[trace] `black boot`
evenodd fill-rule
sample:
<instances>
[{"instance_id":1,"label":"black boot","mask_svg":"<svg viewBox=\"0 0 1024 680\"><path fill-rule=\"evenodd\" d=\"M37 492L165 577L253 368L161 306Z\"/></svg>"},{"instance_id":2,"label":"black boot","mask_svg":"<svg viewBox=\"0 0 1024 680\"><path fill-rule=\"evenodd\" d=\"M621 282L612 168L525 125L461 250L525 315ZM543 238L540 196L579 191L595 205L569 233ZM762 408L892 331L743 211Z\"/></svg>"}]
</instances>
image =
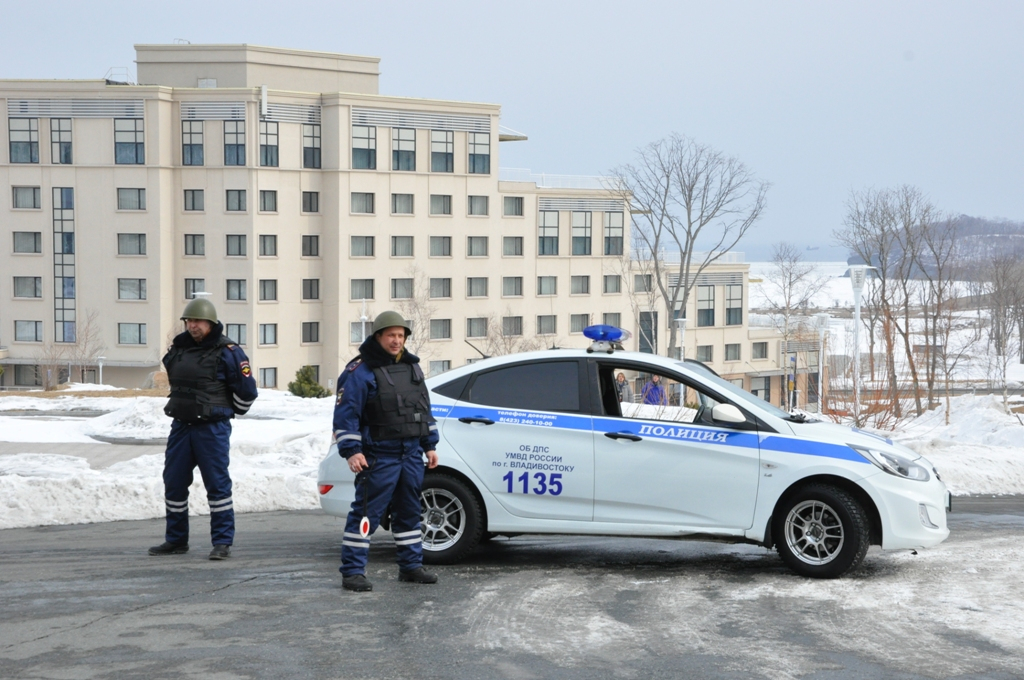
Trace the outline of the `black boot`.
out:
<instances>
[{"instance_id":1,"label":"black boot","mask_svg":"<svg viewBox=\"0 0 1024 680\"><path fill-rule=\"evenodd\" d=\"M187 543L176 544L168 542L165 542L160 545L149 548L148 554L153 556L162 555L171 555L188 553L189 547Z\"/></svg>"},{"instance_id":2,"label":"black boot","mask_svg":"<svg viewBox=\"0 0 1024 680\"><path fill-rule=\"evenodd\" d=\"M426 571L422 566L412 571L407 572L399 571L399 581L426 584L434 584L438 580L436 575Z\"/></svg>"},{"instance_id":3,"label":"black boot","mask_svg":"<svg viewBox=\"0 0 1024 680\"><path fill-rule=\"evenodd\" d=\"M364 574L357 574L349 576L343 576L343 589L359 592L367 592L372 591L372 584L366 578Z\"/></svg>"},{"instance_id":4,"label":"black boot","mask_svg":"<svg viewBox=\"0 0 1024 680\"><path fill-rule=\"evenodd\" d=\"M209 560L223 560L230 557L230 545L214 545L212 550L209 555Z\"/></svg>"}]
</instances>

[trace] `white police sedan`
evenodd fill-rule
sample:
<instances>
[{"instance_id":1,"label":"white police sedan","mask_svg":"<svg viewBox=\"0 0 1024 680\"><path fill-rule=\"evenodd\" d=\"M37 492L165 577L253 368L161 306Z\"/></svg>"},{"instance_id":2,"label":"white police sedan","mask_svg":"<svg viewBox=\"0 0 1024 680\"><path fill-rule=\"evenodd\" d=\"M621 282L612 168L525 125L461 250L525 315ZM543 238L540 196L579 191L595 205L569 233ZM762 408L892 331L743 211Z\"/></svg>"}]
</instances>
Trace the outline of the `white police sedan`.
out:
<instances>
[{"instance_id":1,"label":"white police sedan","mask_svg":"<svg viewBox=\"0 0 1024 680\"><path fill-rule=\"evenodd\" d=\"M422 495L424 556L429 563L452 563L468 555L485 536L522 533L632 536L741 542L776 548L783 561L797 573L810 577L835 578L860 565L870 544L887 550L928 548L946 539L950 495L933 466L908 448L866 432L787 413L724 380L700 363L618 350L611 327L591 327L587 335L597 340L589 350L548 350L487 359L427 380L440 433L439 466L426 474ZM354 495L353 476L333 445L319 468L320 505L329 515L346 516ZM629 384L632 400L620 400L619 381Z\"/></svg>"}]
</instances>

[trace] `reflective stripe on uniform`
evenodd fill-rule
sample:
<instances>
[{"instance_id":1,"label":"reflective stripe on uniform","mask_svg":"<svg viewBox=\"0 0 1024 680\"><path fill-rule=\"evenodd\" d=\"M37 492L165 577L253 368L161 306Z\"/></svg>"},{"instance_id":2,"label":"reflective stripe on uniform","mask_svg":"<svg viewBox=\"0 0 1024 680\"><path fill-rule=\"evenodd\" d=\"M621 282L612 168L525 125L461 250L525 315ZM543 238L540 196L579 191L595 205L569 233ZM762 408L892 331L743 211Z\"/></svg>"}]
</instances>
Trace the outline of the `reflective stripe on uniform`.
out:
<instances>
[{"instance_id":1,"label":"reflective stripe on uniform","mask_svg":"<svg viewBox=\"0 0 1024 680\"><path fill-rule=\"evenodd\" d=\"M361 441L362 439L361 434L344 434L337 438L338 441L345 440L350 440Z\"/></svg>"},{"instance_id":2,"label":"reflective stripe on uniform","mask_svg":"<svg viewBox=\"0 0 1024 680\"><path fill-rule=\"evenodd\" d=\"M417 536L416 538L412 538L401 540L396 540L395 545L399 546L420 544L422 541L421 537Z\"/></svg>"},{"instance_id":3,"label":"reflective stripe on uniform","mask_svg":"<svg viewBox=\"0 0 1024 680\"><path fill-rule=\"evenodd\" d=\"M211 513L216 512L220 512L233 509L232 496L227 498L213 501L209 501L209 504Z\"/></svg>"},{"instance_id":4,"label":"reflective stripe on uniform","mask_svg":"<svg viewBox=\"0 0 1024 680\"><path fill-rule=\"evenodd\" d=\"M353 548L368 550L369 546L369 543L360 543L350 540L343 540L341 545Z\"/></svg>"},{"instance_id":5,"label":"reflective stripe on uniform","mask_svg":"<svg viewBox=\"0 0 1024 680\"><path fill-rule=\"evenodd\" d=\"M165 499L165 503L167 511L176 513L187 512L188 508L188 501L173 501L169 499Z\"/></svg>"},{"instance_id":6,"label":"reflective stripe on uniform","mask_svg":"<svg viewBox=\"0 0 1024 680\"><path fill-rule=\"evenodd\" d=\"M412 530L414 531L399 532L393 533L393 537L395 540L395 545L414 545L422 542L422 532L419 530Z\"/></svg>"},{"instance_id":7,"label":"reflective stripe on uniform","mask_svg":"<svg viewBox=\"0 0 1024 680\"><path fill-rule=\"evenodd\" d=\"M393 537L396 539L412 537L415 536L420 538L422 531L418 529L414 530L405 532L399 532L393 533Z\"/></svg>"},{"instance_id":8,"label":"reflective stripe on uniform","mask_svg":"<svg viewBox=\"0 0 1024 680\"><path fill-rule=\"evenodd\" d=\"M243 406L250 406L256 399L250 400L245 400L240 398L237 394L233 394L233 399L236 405Z\"/></svg>"}]
</instances>

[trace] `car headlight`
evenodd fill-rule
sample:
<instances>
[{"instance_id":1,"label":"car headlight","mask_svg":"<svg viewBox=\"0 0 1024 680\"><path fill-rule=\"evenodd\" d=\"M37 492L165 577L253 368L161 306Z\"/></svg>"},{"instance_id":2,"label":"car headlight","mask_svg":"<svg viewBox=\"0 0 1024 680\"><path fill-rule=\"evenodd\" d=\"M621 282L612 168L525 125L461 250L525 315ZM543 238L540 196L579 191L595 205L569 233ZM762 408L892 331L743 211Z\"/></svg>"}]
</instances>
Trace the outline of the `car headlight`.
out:
<instances>
[{"instance_id":1,"label":"car headlight","mask_svg":"<svg viewBox=\"0 0 1024 680\"><path fill-rule=\"evenodd\" d=\"M905 457L893 453L850 444L848 445L884 471L899 477L912 480L926 482L930 480L930 474L926 467L918 464Z\"/></svg>"}]
</instances>

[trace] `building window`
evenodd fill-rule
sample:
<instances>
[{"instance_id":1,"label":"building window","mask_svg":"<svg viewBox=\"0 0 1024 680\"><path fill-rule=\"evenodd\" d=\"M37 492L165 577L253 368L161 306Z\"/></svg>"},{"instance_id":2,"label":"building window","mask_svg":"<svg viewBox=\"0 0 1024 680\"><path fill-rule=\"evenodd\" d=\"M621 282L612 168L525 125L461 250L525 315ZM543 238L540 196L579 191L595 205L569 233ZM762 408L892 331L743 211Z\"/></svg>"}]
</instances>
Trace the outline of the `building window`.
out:
<instances>
[{"instance_id":1,"label":"building window","mask_svg":"<svg viewBox=\"0 0 1024 680\"><path fill-rule=\"evenodd\" d=\"M467 297L484 298L488 296L488 277L467 277Z\"/></svg>"},{"instance_id":2,"label":"building window","mask_svg":"<svg viewBox=\"0 0 1024 680\"><path fill-rule=\"evenodd\" d=\"M261 279L259 282L259 301L277 301L277 279Z\"/></svg>"},{"instance_id":3,"label":"building window","mask_svg":"<svg viewBox=\"0 0 1024 680\"><path fill-rule=\"evenodd\" d=\"M182 121L182 165L189 166L204 166L203 128L204 124L201 120L199 121Z\"/></svg>"},{"instance_id":4,"label":"building window","mask_svg":"<svg viewBox=\"0 0 1024 680\"><path fill-rule=\"evenodd\" d=\"M698 345L696 348L696 360L699 361L708 363L713 362L713 345Z\"/></svg>"},{"instance_id":5,"label":"building window","mask_svg":"<svg viewBox=\"0 0 1024 680\"><path fill-rule=\"evenodd\" d=\"M72 119L68 118L50 118L51 134L51 163L56 164L72 164Z\"/></svg>"},{"instance_id":6,"label":"building window","mask_svg":"<svg viewBox=\"0 0 1024 680\"><path fill-rule=\"evenodd\" d=\"M623 255L624 220L624 216L623 212L605 212L605 230L604 255Z\"/></svg>"},{"instance_id":7,"label":"building window","mask_svg":"<svg viewBox=\"0 0 1024 680\"><path fill-rule=\"evenodd\" d=\"M137 189L131 188L117 188L117 200L118 210L146 210L146 190L141 188Z\"/></svg>"},{"instance_id":8,"label":"building window","mask_svg":"<svg viewBox=\"0 0 1024 680\"><path fill-rule=\"evenodd\" d=\"M351 287L351 300L361 300L365 299L370 300L374 299L374 283L373 279L352 279L350 283Z\"/></svg>"},{"instance_id":9,"label":"building window","mask_svg":"<svg viewBox=\"0 0 1024 680\"><path fill-rule=\"evenodd\" d=\"M552 296L557 294L557 277L553 276L537 276L537 296Z\"/></svg>"},{"instance_id":10,"label":"building window","mask_svg":"<svg viewBox=\"0 0 1024 680\"><path fill-rule=\"evenodd\" d=\"M259 387L264 388L277 388L277 367L270 367L268 368L259 368Z\"/></svg>"},{"instance_id":11,"label":"building window","mask_svg":"<svg viewBox=\"0 0 1024 680\"><path fill-rule=\"evenodd\" d=\"M259 345L277 345L277 323L272 324L259 324Z\"/></svg>"},{"instance_id":12,"label":"building window","mask_svg":"<svg viewBox=\"0 0 1024 680\"><path fill-rule=\"evenodd\" d=\"M146 255L146 234L118 233L118 255Z\"/></svg>"},{"instance_id":13,"label":"building window","mask_svg":"<svg viewBox=\"0 0 1024 680\"><path fill-rule=\"evenodd\" d=\"M590 255L592 248L592 213L588 211L574 211L572 214L572 255Z\"/></svg>"},{"instance_id":14,"label":"building window","mask_svg":"<svg viewBox=\"0 0 1024 680\"><path fill-rule=\"evenodd\" d=\"M41 372L38 365L16 365L14 368L14 384L20 386L42 386L42 381Z\"/></svg>"},{"instance_id":15,"label":"building window","mask_svg":"<svg viewBox=\"0 0 1024 680\"><path fill-rule=\"evenodd\" d=\"M118 343L124 345L143 345L147 344L146 323L118 323Z\"/></svg>"},{"instance_id":16,"label":"building window","mask_svg":"<svg viewBox=\"0 0 1024 680\"><path fill-rule=\"evenodd\" d=\"M58 234L55 232L55 253L70 255L74 254L75 250L75 236L74 232L62 232Z\"/></svg>"},{"instance_id":17,"label":"building window","mask_svg":"<svg viewBox=\"0 0 1024 680\"><path fill-rule=\"evenodd\" d=\"M522 288L523 277L503 277L502 282L502 295L505 297L521 297L523 293Z\"/></svg>"},{"instance_id":18,"label":"building window","mask_svg":"<svg viewBox=\"0 0 1024 680\"><path fill-rule=\"evenodd\" d=\"M319 192L302 192L302 212L309 213L319 213Z\"/></svg>"},{"instance_id":19,"label":"building window","mask_svg":"<svg viewBox=\"0 0 1024 680\"><path fill-rule=\"evenodd\" d=\"M365 327L364 322L350 322L350 343L361 343L365 338Z\"/></svg>"},{"instance_id":20,"label":"building window","mask_svg":"<svg viewBox=\"0 0 1024 680\"><path fill-rule=\"evenodd\" d=\"M557 331L557 317L554 315L539 315L537 318L537 335L554 335Z\"/></svg>"},{"instance_id":21,"label":"building window","mask_svg":"<svg viewBox=\"0 0 1024 680\"><path fill-rule=\"evenodd\" d=\"M451 200L451 195L430 195L430 215L452 215Z\"/></svg>"},{"instance_id":22,"label":"building window","mask_svg":"<svg viewBox=\"0 0 1024 680\"><path fill-rule=\"evenodd\" d=\"M752 359L756 360L759 359L768 359L768 342L754 342L752 345Z\"/></svg>"},{"instance_id":23,"label":"building window","mask_svg":"<svg viewBox=\"0 0 1024 680\"><path fill-rule=\"evenodd\" d=\"M301 238L301 256L306 257L319 257L319 235L303 235Z\"/></svg>"},{"instance_id":24,"label":"building window","mask_svg":"<svg viewBox=\"0 0 1024 680\"><path fill-rule=\"evenodd\" d=\"M279 167L278 148L278 122L270 121L260 121L259 125L260 129L260 166L265 167Z\"/></svg>"},{"instance_id":25,"label":"building window","mask_svg":"<svg viewBox=\"0 0 1024 680\"><path fill-rule=\"evenodd\" d=\"M245 257L247 253L246 235L242 234L228 234L226 237L226 255L230 257Z\"/></svg>"},{"instance_id":26,"label":"building window","mask_svg":"<svg viewBox=\"0 0 1024 680\"><path fill-rule=\"evenodd\" d=\"M374 214L374 193L354 192L351 195L351 212L359 214Z\"/></svg>"},{"instance_id":27,"label":"building window","mask_svg":"<svg viewBox=\"0 0 1024 680\"><path fill-rule=\"evenodd\" d=\"M602 316L602 323L608 325L616 327L621 327L621 313L604 313Z\"/></svg>"},{"instance_id":28,"label":"building window","mask_svg":"<svg viewBox=\"0 0 1024 680\"><path fill-rule=\"evenodd\" d=\"M415 171L415 130L403 128L392 128L392 170L397 171Z\"/></svg>"},{"instance_id":29,"label":"building window","mask_svg":"<svg viewBox=\"0 0 1024 680\"><path fill-rule=\"evenodd\" d=\"M579 276L573 275L575 276L571 276L571 294L578 295L590 295L590 277L585 275Z\"/></svg>"},{"instance_id":30,"label":"building window","mask_svg":"<svg viewBox=\"0 0 1024 680\"><path fill-rule=\"evenodd\" d=\"M277 190L259 190L259 197L260 204L259 208L261 212L277 212Z\"/></svg>"},{"instance_id":31,"label":"building window","mask_svg":"<svg viewBox=\"0 0 1024 680\"><path fill-rule=\"evenodd\" d=\"M318 124L303 124L303 167L310 169L317 169L321 168L321 126Z\"/></svg>"},{"instance_id":32,"label":"building window","mask_svg":"<svg viewBox=\"0 0 1024 680\"><path fill-rule=\"evenodd\" d=\"M489 215L488 196L468 196L468 215L475 216L485 216Z\"/></svg>"},{"instance_id":33,"label":"building window","mask_svg":"<svg viewBox=\"0 0 1024 680\"><path fill-rule=\"evenodd\" d=\"M446 299L451 298L451 278L429 278L429 297L432 299Z\"/></svg>"},{"instance_id":34,"label":"building window","mask_svg":"<svg viewBox=\"0 0 1024 680\"><path fill-rule=\"evenodd\" d=\"M11 163L39 163L38 122L37 118L9 118L9 147Z\"/></svg>"},{"instance_id":35,"label":"building window","mask_svg":"<svg viewBox=\"0 0 1024 680\"><path fill-rule=\"evenodd\" d=\"M227 300L242 301L247 300L247 279L228 279L226 283L227 285Z\"/></svg>"},{"instance_id":36,"label":"building window","mask_svg":"<svg viewBox=\"0 0 1024 680\"><path fill-rule=\"evenodd\" d=\"M41 209L41 191L39 187L12 187L12 207L15 209Z\"/></svg>"},{"instance_id":37,"label":"building window","mask_svg":"<svg viewBox=\"0 0 1024 680\"><path fill-rule=\"evenodd\" d=\"M502 335L507 337L522 336L523 332L523 316L508 316L502 318Z\"/></svg>"},{"instance_id":38,"label":"building window","mask_svg":"<svg viewBox=\"0 0 1024 680\"><path fill-rule=\"evenodd\" d=\"M648 274L639 274L634 276L634 293L648 293L653 291L653 284L652 275Z\"/></svg>"},{"instance_id":39,"label":"building window","mask_svg":"<svg viewBox=\"0 0 1024 680\"><path fill-rule=\"evenodd\" d=\"M376 169L376 127L355 125L352 129L352 169Z\"/></svg>"},{"instance_id":40,"label":"building window","mask_svg":"<svg viewBox=\"0 0 1024 680\"><path fill-rule=\"evenodd\" d=\"M451 319L431 319L429 332L431 340L450 339L451 337Z\"/></svg>"},{"instance_id":41,"label":"building window","mask_svg":"<svg viewBox=\"0 0 1024 680\"><path fill-rule=\"evenodd\" d=\"M185 278L185 299L193 299L196 297L196 293L205 292L205 279L193 278Z\"/></svg>"},{"instance_id":42,"label":"building window","mask_svg":"<svg viewBox=\"0 0 1024 680\"><path fill-rule=\"evenodd\" d=\"M473 338L486 337L487 333L487 317L476 317L474 318L467 318L466 322L466 338Z\"/></svg>"},{"instance_id":43,"label":"building window","mask_svg":"<svg viewBox=\"0 0 1024 680\"><path fill-rule=\"evenodd\" d=\"M726 325L742 325L743 321L743 288L742 284L730 284L726 286Z\"/></svg>"},{"instance_id":44,"label":"building window","mask_svg":"<svg viewBox=\"0 0 1024 680\"><path fill-rule=\"evenodd\" d=\"M732 361L741 361L741 345L737 343L735 344L725 344L725 361L729 362Z\"/></svg>"},{"instance_id":45,"label":"building window","mask_svg":"<svg viewBox=\"0 0 1024 680\"><path fill-rule=\"evenodd\" d=\"M399 278L395 279L391 279L391 299L411 299L413 296L413 284L414 280L411 278Z\"/></svg>"},{"instance_id":46,"label":"building window","mask_svg":"<svg viewBox=\"0 0 1024 680\"><path fill-rule=\"evenodd\" d=\"M185 211L204 211L204 190L184 190L184 207Z\"/></svg>"},{"instance_id":47,"label":"building window","mask_svg":"<svg viewBox=\"0 0 1024 680\"><path fill-rule=\"evenodd\" d=\"M146 279L140 279L118 278L118 299L123 300L146 300L147 296Z\"/></svg>"},{"instance_id":48,"label":"building window","mask_svg":"<svg viewBox=\"0 0 1024 680\"><path fill-rule=\"evenodd\" d=\"M539 242L538 255L558 255L558 245L559 213L556 211L540 211L538 224L539 234Z\"/></svg>"},{"instance_id":49,"label":"building window","mask_svg":"<svg viewBox=\"0 0 1024 680\"><path fill-rule=\"evenodd\" d=\"M302 322L301 327L301 343L320 343L319 332L319 322Z\"/></svg>"},{"instance_id":50,"label":"building window","mask_svg":"<svg viewBox=\"0 0 1024 680\"><path fill-rule=\"evenodd\" d=\"M226 211L246 211L246 190L226 190Z\"/></svg>"},{"instance_id":51,"label":"building window","mask_svg":"<svg viewBox=\"0 0 1024 680\"><path fill-rule=\"evenodd\" d=\"M523 197L519 197L505 196L503 199L503 215L507 217L510 216L518 216L520 217L524 215L524 201Z\"/></svg>"},{"instance_id":52,"label":"building window","mask_svg":"<svg viewBox=\"0 0 1024 680\"><path fill-rule=\"evenodd\" d=\"M13 253L41 253L41 232L19 232L13 232Z\"/></svg>"},{"instance_id":53,"label":"building window","mask_svg":"<svg viewBox=\"0 0 1024 680\"><path fill-rule=\"evenodd\" d=\"M699 285L697 288L697 326L702 327L715 326L715 287L711 285Z\"/></svg>"},{"instance_id":54,"label":"building window","mask_svg":"<svg viewBox=\"0 0 1024 680\"><path fill-rule=\"evenodd\" d=\"M43 334L42 321L27 321L15 320L15 340L21 342L42 342Z\"/></svg>"},{"instance_id":55,"label":"building window","mask_svg":"<svg viewBox=\"0 0 1024 680\"><path fill-rule=\"evenodd\" d=\"M429 362L430 374L432 376L438 375L451 369L451 364L450 360L433 360Z\"/></svg>"},{"instance_id":56,"label":"building window","mask_svg":"<svg viewBox=\"0 0 1024 680\"><path fill-rule=\"evenodd\" d=\"M451 237L445 236L431 236L429 240L430 257L451 257Z\"/></svg>"},{"instance_id":57,"label":"building window","mask_svg":"<svg viewBox=\"0 0 1024 680\"><path fill-rule=\"evenodd\" d=\"M590 314L570 314L570 333L582 333L584 329L590 325Z\"/></svg>"},{"instance_id":58,"label":"building window","mask_svg":"<svg viewBox=\"0 0 1024 680\"><path fill-rule=\"evenodd\" d=\"M144 127L142 119L114 119L115 159L115 164L145 164L144 139Z\"/></svg>"},{"instance_id":59,"label":"building window","mask_svg":"<svg viewBox=\"0 0 1024 680\"><path fill-rule=\"evenodd\" d=\"M431 130L431 172L442 172L451 173L454 169L453 165L454 151L454 132L450 131Z\"/></svg>"},{"instance_id":60,"label":"building window","mask_svg":"<svg viewBox=\"0 0 1024 680\"><path fill-rule=\"evenodd\" d=\"M467 257L486 257L488 254L488 237L484 236L471 236L467 238Z\"/></svg>"},{"instance_id":61,"label":"building window","mask_svg":"<svg viewBox=\"0 0 1024 680\"><path fill-rule=\"evenodd\" d=\"M771 401L770 388L770 377L766 376L762 377L750 377L750 392L755 396L769 402Z\"/></svg>"},{"instance_id":62,"label":"building window","mask_svg":"<svg viewBox=\"0 0 1024 680\"><path fill-rule=\"evenodd\" d=\"M246 324L230 324L226 324L226 336L235 343L241 346L247 346L247 329Z\"/></svg>"},{"instance_id":63,"label":"building window","mask_svg":"<svg viewBox=\"0 0 1024 680\"><path fill-rule=\"evenodd\" d=\"M503 256L515 256L519 257L523 256L523 237L503 237Z\"/></svg>"},{"instance_id":64,"label":"building window","mask_svg":"<svg viewBox=\"0 0 1024 680\"><path fill-rule=\"evenodd\" d=\"M320 300L320 279L302 279L302 300Z\"/></svg>"},{"instance_id":65,"label":"building window","mask_svg":"<svg viewBox=\"0 0 1024 680\"><path fill-rule=\"evenodd\" d=\"M272 234L264 234L258 236L259 242L259 255L262 257L277 257L277 236Z\"/></svg>"},{"instance_id":66,"label":"building window","mask_svg":"<svg viewBox=\"0 0 1024 680\"><path fill-rule=\"evenodd\" d=\"M245 120L241 121L224 121L224 166L246 166L245 143Z\"/></svg>"},{"instance_id":67,"label":"building window","mask_svg":"<svg viewBox=\"0 0 1024 680\"><path fill-rule=\"evenodd\" d=\"M413 214L414 198L413 194L391 194L391 210L392 214Z\"/></svg>"},{"instance_id":68,"label":"building window","mask_svg":"<svg viewBox=\"0 0 1024 680\"><path fill-rule=\"evenodd\" d=\"M618 275L604 275L603 280L603 292L606 294L617 294L621 292L621 277Z\"/></svg>"},{"instance_id":69,"label":"building window","mask_svg":"<svg viewBox=\"0 0 1024 680\"><path fill-rule=\"evenodd\" d=\"M468 172L471 174L490 174L490 133L476 133L470 132L468 135L468 147L469 155Z\"/></svg>"},{"instance_id":70,"label":"building window","mask_svg":"<svg viewBox=\"0 0 1024 680\"><path fill-rule=\"evenodd\" d=\"M192 256L205 256L205 236L202 234L184 234L184 243L185 255Z\"/></svg>"},{"instance_id":71,"label":"building window","mask_svg":"<svg viewBox=\"0 0 1024 680\"><path fill-rule=\"evenodd\" d=\"M391 257L412 257L414 253L414 237L410 236L391 236Z\"/></svg>"},{"instance_id":72,"label":"building window","mask_svg":"<svg viewBox=\"0 0 1024 680\"><path fill-rule=\"evenodd\" d=\"M42 298L42 277L13 277L14 285L13 293L15 298Z\"/></svg>"},{"instance_id":73,"label":"building window","mask_svg":"<svg viewBox=\"0 0 1024 680\"><path fill-rule=\"evenodd\" d=\"M351 256L356 257L374 257L374 243L375 237L371 236L352 236L350 240L351 242Z\"/></svg>"}]
</instances>

